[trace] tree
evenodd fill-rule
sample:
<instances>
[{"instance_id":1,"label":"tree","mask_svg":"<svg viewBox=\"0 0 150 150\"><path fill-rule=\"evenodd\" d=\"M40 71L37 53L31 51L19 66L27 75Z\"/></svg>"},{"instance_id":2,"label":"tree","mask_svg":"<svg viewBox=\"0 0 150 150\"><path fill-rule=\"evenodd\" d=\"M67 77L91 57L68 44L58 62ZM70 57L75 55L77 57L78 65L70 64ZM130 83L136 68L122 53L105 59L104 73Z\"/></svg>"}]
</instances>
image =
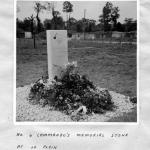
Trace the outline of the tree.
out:
<instances>
[{"instance_id":1,"label":"tree","mask_svg":"<svg viewBox=\"0 0 150 150\"><path fill-rule=\"evenodd\" d=\"M37 28L38 34L41 30L41 21L39 17L40 12L43 12L41 11L45 9L45 6L40 3L41 2L36 2L34 8L34 9L36 13L37 24Z\"/></svg>"},{"instance_id":2,"label":"tree","mask_svg":"<svg viewBox=\"0 0 150 150\"><path fill-rule=\"evenodd\" d=\"M45 8L50 15L50 19L51 17L53 18L48 20L43 24L46 25L46 28L57 30L55 29L63 29L64 24L63 26L63 20L61 16L60 17L60 12L56 10L55 11L56 5L56 3L54 2L46 2L45 4Z\"/></svg>"},{"instance_id":3,"label":"tree","mask_svg":"<svg viewBox=\"0 0 150 150\"><path fill-rule=\"evenodd\" d=\"M86 30L87 32L91 32L95 30L95 28L96 24L95 26L96 21L91 19L87 19L86 23L87 25L86 26Z\"/></svg>"},{"instance_id":4,"label":"tree","mask_svg":"<svg viewBox=\"0 0 150 150\"><path fill-rule=\"evenodd\" d=\"M23 21L22 21L17 18L16 20L16 24L17 30L16 29L17 33L17 38L20 38L24 36L24 25Z\"/></svg>"},{"instance_id":5,"label":"tree","mask_svg":"<svg viewBox=\"0 0 150 150\"><path fill-rule=\"evenodd\" d=\"M52 28L51 24L52 24L50 19L45 19L43 23L44 23L44 28L47 30Z\"/></svg>"},{"instance_id":6,"label":"tree","mask_svg":"<svg viewBox=\"0 0 150 150\"><path fill-rule=\"evenodd\" d=\"M136 31L137 29L137 21L132 18L125 18L124 22L126 23L124 23L125 29L126 32L132 31Z\"/></svg>"},{"instance_id":7,"label":"tree","mask_svg":"<svg viewBox=\"0 0 150 150\"><path fill-rule=\"evenodd\" d=\"M55 29L63 29L64 24L63 19L60 15L60 12L58 11L54 11L53 13L52 24L55 24Z\"/></svg>"},{"instance_id":8,"label":"tree","mask_svg":"<svg viewBox=\"0 0 150 150\"><path fill-rule=\"evenodd\" d=\"M100 19L99 20L100 22L103 26L103 30L105 31L109 30L109 24L111 20L111 14L110 16L112 8L112 3L108 2L107 2L105 6L103 8L102 12L103 12L101 16L100 14Z\"/></svg>"},{"instance_id":9,"label":"tree","mask_svg":"<svg viewBox=\"0 0 150 150\"><path fill-rule=\"evenodd\" d=\"M64 22L62 17L58 15L59 16L55 16L55 21L57 25L57 29L64 29ZM44 22L44 27L46 30L49 29L53 29L54 21L53 17L52 19L45 19ZM57 10L56 13L57 15Z\"/></svg>"},{"instance_id":10,"label":"tree","mask_svg":"<svg viewBox=\"0 0 150 150\"><path fill-rule=\"evenodd\" d=\"M119 21L116 25L116 31L123 32L124 32L124 27Z\"/></svg>"},{"instance_id":11,"label":"tree","mask_svg":"<svg viewBox=\"0 0 150 150\"><path fill-rule=\"evenodd\" d=\"M35 21L34 23L35 16L34 18L33 14L29 17L28 18L28 19L30 23L30 30L33 36L35 29Z\"/></svg>"},{"instance_id":12,"label":"tree","mask_svg":"<svg viewBox=\"0 0 150 150\"><path fill-rule=\"evenodd\" d=\"M75 31L76 31L76 27L77 21L75 18L71 17L69 21L70 23L70 30Z\"/></svg>"},{"instance_id":13,"label":"tree","mask_svg":"<svg viewBox=\"0 0 150 150\"><path fill-rule=\"evenodd\" d=\"M111 13L111 20L113 24L114 29L115 29L117 24L117 20L120 16L119 11L120 11L118 7L113 7Z\"/></svg>"},{"instance_id":14,"label":"tree","mask_svg":"<svg viewBox=\"0 0 150 150\"><path fill-rule=\"evenodd\" d=\"M19 20L17 17L16 22L17 29L21 28L20 29L24 30L24 22L20 20Z\"/></svg>"},{"instance_id":15,"label":"tree","mask_svg":"<svg viewBox=\"0 0 150 150\"><path fill-rule=\"evenodd\" d=\"M113 4L111 2L107 2L105 6L104 6L102 11L102 15L100 15L99 20L102 25L103 25L103 29L104 31L108 31L111 30L111 24L112 22L114 27L115 27L117 23L117 20L119 17L120 16L118 12L119 12L119 8L117 7L113 7Z\"/></svg>"},{"instance_id":16,"label":"tree","mask_svg":"<svg viewBox=\"0 0 150 150\"><path fill-rule=\"evenodd\" d=\"M78 20L76 24L76 31L79 32L83 32L83 24L82 20Z\"/></svg>"},{"instance_id":17,"label":"tree","mask_svg":"<svg viewBox=\"0 0 150 150\"><path fill-rule=\"evenodd\" d=\"M70 16L73 11L73 6L69 1L65 1L63 4L63 12L67 13L66 14L66 21L67 29L69 25L70 27ZM69 20L68 18L69 15Z\"/></svg>"},{"instance_id":18,"label":"tree","mask_svg":"<svg viewBox=\"0 0 150 150\"><path fill-rule=\"evenodd\" d=\"M70 25L76 24L77 20L75 18L71 17L70 20Z\"/></svg>"},{"instance_id":19,"label":"tree","mask_svg":"<svg viewBox=\"0 0 150 150\"><path fill-rule=\"evenodd\" d=\"M58 13L58 11L55 11L55 3L53 2L46 2L46 11L47 9L48 13L49 11L52 16L53 21L52 25L52 29L57 29L57 25L56 20L57 16L61 13Z\"/></svg>"},{"instance_id":20,"label":"tree","mask_svg":"<svg viewBox=\"0 0 150 150\"><path fill-rule=\"evenodd\" d=\"M29 31L30 33L31 29L31 20L30 22L29 18L25 18L23 21L24 27L24 31Z\"/></svg>"}]
</instances>

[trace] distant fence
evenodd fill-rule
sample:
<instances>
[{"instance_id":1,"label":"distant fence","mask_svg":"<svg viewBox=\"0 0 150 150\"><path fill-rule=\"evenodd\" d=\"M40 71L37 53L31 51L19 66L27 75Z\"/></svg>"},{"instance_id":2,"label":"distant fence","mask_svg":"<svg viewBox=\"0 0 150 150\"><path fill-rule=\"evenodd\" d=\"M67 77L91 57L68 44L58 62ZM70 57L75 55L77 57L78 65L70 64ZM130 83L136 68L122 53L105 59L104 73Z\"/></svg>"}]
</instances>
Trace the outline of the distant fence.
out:
<instances>
[{"instance_id":1,"label":"distant fence","mask_svg":"<svg viewBox=\"0 0 150 150\"><path fill-rule=\"evenodd\" d=\"M119 40L126 41L136 41L137 35L137 33L133 31L134 32L120 32L115 31L111 32L104 32L88 33L73 33L71 39L82 40L106 40L108 41L113 40L117 41L117 40L121 41Z\"/></svg>"},{"instance_id":2,"label":"distant fence","mask_svg":"<svg viewBox=\"0 0 150 150\"><path fill-rule=\"evenodd\" d=\"M71 40L84 40L89 41L87 40L103 43L120 43L121 45L124 44L136 44L137 38L137 32L120 32L115 31L111 32L105 32L83 33L70 33L69 31L68 41ZM26 40L28 43L30 39L33 38L30 42L32 41L32 44L34 48L39 47L39 44L37 44L41 41L43 45L46 45L46 32L44 31L37 34L36 34L34 39L32 36L32 34L28 32L25 32L18 35L17 38L19 38L18 42L23 44ZM21 40L22 38L25 40ZM29 40L27 40L28 38Z\"/></svg>"},{"instance_id":3,"label":"distant fence","mask_svg":"<svg viewBox=\"0 0 150 150\"><path fill-rule=\"evenodd\" d=\"M92 32L86 33L88 32L82 33L70 33L69 31L68 36L69 39L84 40L82 39L87 40L96 40L111 39L136 39L137 37L137 33L136 31L128 32L120 32L116 31L106 32L102 32L98 31L96 32ZM17 33L17 38L32 38L32 36L31 32L20 32L22 33ZM42 39L46 39L46 32L44 31L37 34L36 33L36 38Z\"/></svg>"}]
</instances>

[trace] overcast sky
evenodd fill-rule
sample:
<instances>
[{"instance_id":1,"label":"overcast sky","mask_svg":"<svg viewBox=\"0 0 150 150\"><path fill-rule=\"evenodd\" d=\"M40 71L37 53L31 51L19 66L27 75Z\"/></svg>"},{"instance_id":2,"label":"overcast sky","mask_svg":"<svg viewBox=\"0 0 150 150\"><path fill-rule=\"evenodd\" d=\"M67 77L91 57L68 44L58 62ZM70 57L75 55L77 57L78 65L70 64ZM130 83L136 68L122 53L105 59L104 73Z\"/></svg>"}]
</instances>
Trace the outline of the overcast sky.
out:
<instances>
[{"instance_id":1,"label":"overcast sky","mask_svg":"<svg viewBox=\"0 0 150 150\"><path fill-rule=\"evenodd\" d=\"M71 2L73 5L73 11L71 15L71 17L74 17L75 19L79 19L83 18L84 14L84 9L86 9L86 18L95 20L98 22L99 15L102 14L102 10L106 2L107 1L71 1ZM124 19L126 18L130 18L137 19L137 8L136 1L112 1L113 5L114 6L118 6L120 10L120 18L117 20L123 23ZM17 5L21 11L17 12L17 17L22 20L26 17L28 17L32 15L32 14L35 15L34 8L35 1L19 1L18 0ZM63 1L56 1L55 4L56 7L55 10L59 11L64 20L66 20L66 14L62 12L63 5ZM46 18L50 19L51 16L46 11L42 11L44 12L40 13L40 18L42 21L46 19ZM45 1L41 2L44 3L44 2Z\"/></svg>"}]
</instances>

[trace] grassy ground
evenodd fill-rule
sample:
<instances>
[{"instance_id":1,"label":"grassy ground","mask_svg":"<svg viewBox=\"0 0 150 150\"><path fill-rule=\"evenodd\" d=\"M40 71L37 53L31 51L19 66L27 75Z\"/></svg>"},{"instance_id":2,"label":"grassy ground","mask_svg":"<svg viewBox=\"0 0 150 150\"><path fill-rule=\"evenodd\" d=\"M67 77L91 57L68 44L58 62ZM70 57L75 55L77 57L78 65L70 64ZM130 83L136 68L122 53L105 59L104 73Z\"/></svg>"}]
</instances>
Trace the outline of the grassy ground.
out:
<instances>
[{"instance_id":1,"label":"grassy ground","mask_svg":"<svg viewBox=\"0 0 150 150\"><path fill-rule=\"evenodd\" d=\"M96 84L103 88L107 88L109 89L128 96L132 96L136 95L136 45L126 44L122 45L118 44L103 44L97 43L90 41L69 41L68 45L69 49L68 51L69 55L69 61L77 60L80 74L87 74L92 81ZM43 75L47 74L47 56L46 41L38 40L36 43L36 49L33 48L33 43L32 39L18 39L17 42L17 87L26 85L31 83L35 81Z\"/></svg>"},{"instance_id":2,"label":"grassy ground","mask_svg":"<svg viewBox=\"0 0 150 150\"><path fill-rule=\"evenodd\" d=\"M92 81L99 86L103 88L107 88L110 90L123 94L127 96L136 96L136 45L126 44L122 45L118 44L102 44L90 41L69 41L68 44L69 50L68 48L69 61L78 61L79 72L82 74L87 74ZM36 41L36 49L33 48L33 43L32 39L17 39L17 78L16 76L17 82L17 87L23 86L34 82L40 77L47 74L47 54L46 41L42 40ZM109 122L132 122L136 121L136 108L130 113L124 114L124 115L116 118L112 118Z\"/></svg>"},{"instance_id":3,"label":"grassy ground","mask_svg":"<svg viewBox=\"0 0 150 150\"><path fill-rule=\"evenodd\" d=\"M121 116L112 118L109 120L107 121L110 122L137 122L137 116L136 118L137 114L137 111L136 106L131 112L127 113L125 113Z\"/></svg>"}]
</instances>

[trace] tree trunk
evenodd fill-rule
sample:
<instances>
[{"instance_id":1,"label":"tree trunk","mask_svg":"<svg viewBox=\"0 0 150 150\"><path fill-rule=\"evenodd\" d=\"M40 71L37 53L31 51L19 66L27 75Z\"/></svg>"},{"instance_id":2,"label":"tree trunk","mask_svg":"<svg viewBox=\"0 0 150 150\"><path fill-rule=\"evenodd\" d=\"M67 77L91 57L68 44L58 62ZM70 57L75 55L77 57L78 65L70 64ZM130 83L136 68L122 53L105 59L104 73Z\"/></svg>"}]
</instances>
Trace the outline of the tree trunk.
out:
<instances>
[{"instance_id":1,"label":"tree trunk","mask_svg":"<svg viewBox=\"0 0 150 150\"><path fill-rule=\"evenodd\" d=\"M37 28L38 34L40 31L40 20L38 14L39 16L38 12L36 17L37 21Z\"/></svg>"},{"instance_id":2,"label":"tree trunk","mask_svg":"<svg viewBox=\"0 0 150 150\"><path fill-rule=\"evenodd\" d=\"M54 30L58 29L57 28L56 19L55 15L55 11L53 10L52 10L53 22L54 22L53 27Z\"/></svg>"},{"instance_id":3,"label":"tree trunk","mask_svg":"<svg viewBox=\"0 0 150 150\"><path fill-rule=\"evenodd\" d=\"M69 14L68 25L68 29L70 29L70 12Z\"/></svg>"},{"instance_id":4,"label":"tree trunk","mask_svg":"<svg viewBox=\"0 0 150 150\"><path fill-rule=\"evenodd\" d=\"M66 28L68 31L68 13L66 13Z\"/></svg>"}]
</instances>

